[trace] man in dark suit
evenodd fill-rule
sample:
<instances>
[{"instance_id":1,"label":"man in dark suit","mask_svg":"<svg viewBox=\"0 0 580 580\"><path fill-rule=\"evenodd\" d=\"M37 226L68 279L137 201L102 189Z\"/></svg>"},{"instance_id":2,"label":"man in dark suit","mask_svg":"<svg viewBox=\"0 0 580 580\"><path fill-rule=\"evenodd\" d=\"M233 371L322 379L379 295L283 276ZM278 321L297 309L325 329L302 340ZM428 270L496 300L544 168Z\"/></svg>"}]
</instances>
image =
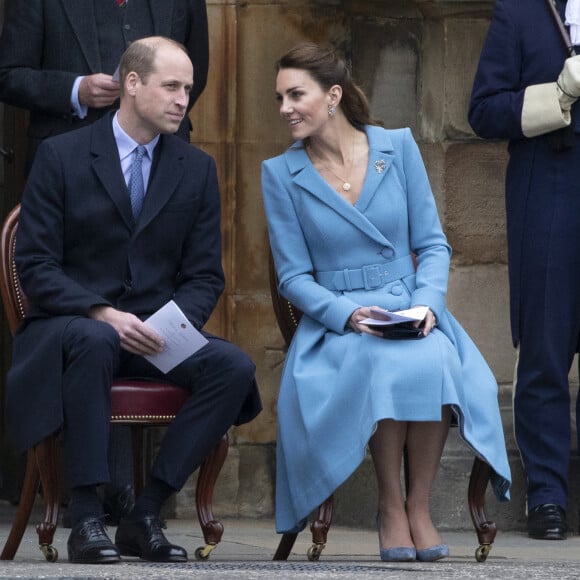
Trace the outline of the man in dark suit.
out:
<instances>
[{"instance_id":1,"label":"man in dark suit","mask_svg":"<svg viewBox=\"0 0 580 580\"><path fill-rule=\"evenodd\" d=\"M568 482L571 444L569 371L580 344L580 112L577 100L580 95L580 56L571 57L546 0L497 0L474 82L469 110L469 122L480 137L508 139L510 156L506 179L506 199L512 342L519 348L514 398L514 430L527 477L528 534L536 539L565 539L567 530ZM555 5L563 21L566 10L574 12L571 20L578 22L579 3L557 0ZM576 424L580 429L580 398Z\"/></svg>"},{"instance_id":2,"label":"man in dark suit","mask_svg":"<svg viewBox=\"0 0 580 580\"><path fill-rule=\"evenodd\" d=\"M183 548L169 544L158 521L161 507L184 483L231 425L249 421L262 409L251 360L233 344L208 334L209 344L164 375L143 357L163 350L163 340L142 321L172 299L197 329L204 327L225 285L221 263L219 190L214 162L209 156L173 135L186 113L193 82L192 66L184 47L168 39L157 37L138 40L125 51L120 64L121 108L89 126L46 140L40 145L23 196L16 250L16 266L32 306L14 340L13 363L8 375L6 398L7 431L18 450L25 450L52 432L62 430L70 497L71 532L68 543L69 561L95 563L119 561L119 555L136 555L151 561L184 561L187 556ZM128 517L120 522L113 545L103 528L97 486L108 480L107 451L110 411L110 385L114 376L164 376L192 394L168 428L147 484ZM141 210L132 207L135 180L142 180L145 192ZM134 169L137 146L144 154L141 167Z\"/></svg>"},{"instance_id":3,"label":"man in dark suit","mask_svg":"<svg viewBox=\"0 0 580 580\"><path fill-rule=\"evenodd\" d=\"M112 76L117 68L121 55L131 41L156 34L171 38L186 46L195 71L195 83L189 97L188 112L206 87L209 56L208 27L205 0L91 0L80 2L76 0L8 0L4 25L0 42L0 101L29 110L27 173L39 143L47 137L66 132L93 122L117 106L120 88ZM112 431L110 460L111 481L105 490L107 521L114 525L133 503L131 445L126 427L114 427ZM190 122L187 115L176 133L188 142L190 134ZM68 525L68 511L63 521Z\"/></svg>"},{"instance_id":4,"label":"man in dark suit","mask_svg":"<svg viewBox=\"0 0 580 580\"><path fill-rule=\"evenodd\" d=\"M30 110L29 141L29 161L31 162L39 142L52 135L59 134L92 122L111 109L119 98L119 83L112 78L124 50L135 39L153 35L169 37L183 44L187 49L195 70L195 85L190 95L188 110L192 107L206 86L209 55L207 17L205 0L69 0L8 0L3 31L0 40L0 101ZM190 121L186 116L179 129L179 135L189 141Z\"/></svg>"}]
</instances>

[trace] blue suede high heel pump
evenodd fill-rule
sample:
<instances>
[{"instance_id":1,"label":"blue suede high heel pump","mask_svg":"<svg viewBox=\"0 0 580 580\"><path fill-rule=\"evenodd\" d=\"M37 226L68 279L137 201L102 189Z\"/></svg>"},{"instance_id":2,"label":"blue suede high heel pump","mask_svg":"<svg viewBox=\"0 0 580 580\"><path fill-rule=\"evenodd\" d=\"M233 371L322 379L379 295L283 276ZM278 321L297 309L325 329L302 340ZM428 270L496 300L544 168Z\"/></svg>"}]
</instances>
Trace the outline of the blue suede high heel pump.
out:
<instances>
[{"instance_id":1,"label":"blue suede high heel pump","mask_svg":"<svg viewBox=\"0 0 580 580\"><path fill-rule=\"evenodd\" d=\"M447 544L440 544L424 549L416 550L416 560L424 562L432 562L450 556L449 548Z\"/></svg>"},{"instance_id":2,"label":"blue suede high heel pump","mask_svg":"<svg viewBox=\"0 0 580 580\"><path fill-rule=\"evenodd\" d=\"M387 562L407 562L416 560L417 554L415 547L404 547L382 548L380 546L380 533L379 535L379 547L381 560ZM376 513L376 526L378 531L380 532L379 518L380 514Z\"/></svg>"},{"instance_id":3,"label":"blue suede high heel pump","mask_svg":"<svg viewBox=\"0 0 580 580\"><path fill-rule=\"evenodd\" d=\"M417 559L417 553L415 547L395 547L391 548L380 548L380 556L382 561L389 562L406 562L413 561Z\"/></svg>"}]
</instances>

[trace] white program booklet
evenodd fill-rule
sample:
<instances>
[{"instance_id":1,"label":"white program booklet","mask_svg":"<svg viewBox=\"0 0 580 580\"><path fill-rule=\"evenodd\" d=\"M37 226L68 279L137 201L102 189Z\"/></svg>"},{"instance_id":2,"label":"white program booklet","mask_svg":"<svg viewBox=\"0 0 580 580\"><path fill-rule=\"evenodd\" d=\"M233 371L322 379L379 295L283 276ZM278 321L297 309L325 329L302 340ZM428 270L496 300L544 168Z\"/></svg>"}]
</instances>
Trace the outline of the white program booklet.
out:
<instances>
[{"instance_id":1,"label":"white program booklet","mask_svg":"<svg viewBox=\"0 0 580 580\"><path fill-rule=\"evenodd\" d=\"M428 308L427 306L418 306L406 310L394 311L390 311L381 309L371 308L371 317L360 321L360 323L371 326L388 326L403 323L423 320L427 314Z\"/></svg>"},{"instance_id":2,"label":"white program booklet","mask_svg":"<svg viewBox=\"0 0 580 580\"><path fill-rule=\"evenodd\" d=\"M160 353L145 356L146 359L162 371L166 373L207 344L208 340L194 327L174 301L171 300L147 319L144 322L159 334L165 340L165 349Z\"/></svg>"}]
</instances>

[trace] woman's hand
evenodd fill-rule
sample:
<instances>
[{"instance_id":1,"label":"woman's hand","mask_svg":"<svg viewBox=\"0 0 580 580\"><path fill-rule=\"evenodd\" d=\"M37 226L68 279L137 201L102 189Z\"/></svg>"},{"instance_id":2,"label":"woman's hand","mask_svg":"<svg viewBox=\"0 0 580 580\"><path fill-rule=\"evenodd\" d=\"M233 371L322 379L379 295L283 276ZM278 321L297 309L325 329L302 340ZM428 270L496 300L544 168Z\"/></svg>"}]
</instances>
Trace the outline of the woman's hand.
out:
<instances>
[{"instance_id":1,"label":"woman's hand","mask_svg":"<svg viewBox=\"0 0 580 580\"><path fill-rule=\"evenodd\" d=\"M421 328L423 332L424 336L426 336L429 334L436 324L436 317L432 310L428 309L427 313L424 319L416 322L412 325L416 328Z\"/></svg>"},{"instance_id":2,"label":"woman's hand","mask_svg":"<svg viewBox=\"0 0 580 580\"><path fill-rule=\"evenodd\" d=\"M372 317L371 308L381 308L377 306L372 306L368 307L361 307L354 311L346 325L357 333L365 333L380 337L384 336L381 332L370 327L365 324L361 324L360 321L370 317ZM421 328L425 337L432 331L432 330L436 324L436 316L429 308L423 320L419 320L413 323L414 328Z\"/></svg>"},{"instance_id":3,"label":"woman's hand","mask_svg":"<svg viewBox=\"0 0 580 580\"><path fill-rule=\"evenodd\" d=\"M355 310L352 314L348 321L347 326L351 328L355 332L359 334L364 333L370 334L378 337L382 337L382 333L376 330L375 330L364 324L360 324L360 321L365 319L371 317L371 308L380 308L377 306L373 306L369 307L361 307Z\"/></svg>"}]
</instances>

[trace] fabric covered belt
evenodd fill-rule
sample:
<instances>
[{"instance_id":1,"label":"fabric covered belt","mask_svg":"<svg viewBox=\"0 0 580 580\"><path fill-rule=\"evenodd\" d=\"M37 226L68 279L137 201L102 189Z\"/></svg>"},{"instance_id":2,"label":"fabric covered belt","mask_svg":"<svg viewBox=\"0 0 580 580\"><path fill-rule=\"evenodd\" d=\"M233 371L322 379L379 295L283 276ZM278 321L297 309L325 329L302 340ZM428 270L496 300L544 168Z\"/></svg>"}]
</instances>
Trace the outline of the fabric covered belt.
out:
<instances>
[{"instance_id":1,"label":"fabric covered belt","mask_svg":"<svg viewBox=\"0 0 580 580\"><path fill-rule=\"evenodd\" d=\"M338 291L364 289L369 290L381 287L388 283L410 275L415 272L415 266L411 254L402 258L387 263L366 265L359 269L348 269L333 271L325 271L315 273L315 277L318 283L329 289Z\"/></svg>"}]
</instances>

